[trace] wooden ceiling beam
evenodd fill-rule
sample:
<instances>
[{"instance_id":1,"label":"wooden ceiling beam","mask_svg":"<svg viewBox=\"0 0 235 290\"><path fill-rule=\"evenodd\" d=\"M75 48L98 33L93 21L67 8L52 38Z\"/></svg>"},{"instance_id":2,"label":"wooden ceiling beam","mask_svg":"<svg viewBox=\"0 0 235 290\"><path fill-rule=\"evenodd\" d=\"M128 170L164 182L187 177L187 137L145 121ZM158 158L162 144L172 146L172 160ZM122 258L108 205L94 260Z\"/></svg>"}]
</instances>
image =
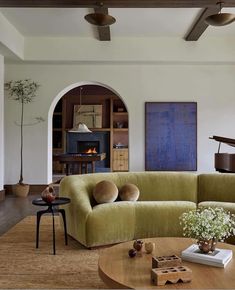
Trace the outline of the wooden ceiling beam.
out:
<instances>
[{"instance_id":1,"label":"wooden ceiling beam","mask_svg":"<svg viewBox=\"0 0 235 290\"><path fill-rule=\"evenodd\" d=\"M205 21L206 17L210 16L208 15L217 14L220 10L220 6L219 8L218 5L216 7L210 8L209 7L204 9L203 10L202 12L196 20L193 25L193 26L187 34L186 33L185 40L188 41L197 41L199 38L207 28L209 26Z\"/></svg>"},{"instance_id":2,"label":"wooden ceiling beam","mask_svg":"<svg viewBox=\"0 0 235 290\"><path fill-rule=\"evenodd\" d=\"M215 7L218 0L101 0L103 7L118 8L200 8ZM0 0L0 7L52 7L65 8L78 7L82 7L93 8L97 7L97 0L20 0ZM226 0L223 7L235 7L235 0Z\"/></svg>"},{"instance_id":3,"label":"wooden ceiling beam","mask_svg":"<svg viewBox=\"0 0 235 290\"><path fill-rule=\"evenodd\" d=\"M100 42L101 41L110 41L111 39L110 27L109 26L101 27L97 26L98 34ZM108 8L102 7L97 7L99 8L94 8L95 13L109 14L108 13Z\"/></svg>"}]
</instances>

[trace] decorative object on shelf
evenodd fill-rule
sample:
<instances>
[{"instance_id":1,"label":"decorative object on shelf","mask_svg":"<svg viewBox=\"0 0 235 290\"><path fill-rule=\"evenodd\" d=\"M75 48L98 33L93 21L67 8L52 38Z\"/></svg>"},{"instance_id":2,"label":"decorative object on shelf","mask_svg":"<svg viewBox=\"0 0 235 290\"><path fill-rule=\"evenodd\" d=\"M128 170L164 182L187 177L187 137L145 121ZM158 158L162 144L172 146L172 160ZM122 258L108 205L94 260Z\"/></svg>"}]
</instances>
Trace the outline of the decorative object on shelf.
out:
<instances>
[{"instance_id":1,"label":"decorative object on shelf","mask_svg":"<svg viewBox=\"0 0 235 290\"><path fill-rule=\"evenodd\" d=\"M193 102L146 102L145 107L145 171L193 171L197 170L197 103Z\"/></svg>"},{"instance_id":2,"label":"decorative object on shelf","mask_svg":"<svg viewBox=\"0 0 235 290\"><path fill-rule=\"evenodd\" d=\"M116 122L116 128L123 128L124 127L124 123L122 122Z\"/></svg>"},{"instance_id":3,"label":"decorative object on shelf","mask_svg":"<svg viewBox=\"0 0 235 290\"><path fill-rule=\"evenodd\" d=\"M211 15L206 18L205 21L208 25L215 26L224 26L230 24L235 21L235 14L229 13L223 13L221 12L222 8L222 5L225 3L223 2L217 2L216 4L220 6L220 12L216 14Z\"/></svg>"},{"instance_id":4,"label":"decorative object on shelf","mask_svg":"<svg viewBox=\"0 0 235 290\"><path fill-rule=\"evenodd\" d=\"M172 283L173 284L180 282L186 283L191 281L192 279L192 270L189 268L185 266L179 266L177 267L155 268L151 270L151 279L154 285L161 286L159 285L164 285L168 282Z\"/></svg>"},{"instance_id":5,"label":"decorative object on shelf","mask_svg":"<svg viewBox=\"0 0 235 290\"><path fill-rule=\"evenodd\" d=\"M113 147L117 149L120 148L128 148L128 146L123 144L119 142L118 143L113 145Z\"/></svg>"},{"instance_id":6,"label":"decorative object on shelf","mask_svg":"<svg viewBox=\"0 0 235 290\"><path fill-rule=\"evenodd\" d=\"M132 258L136 256L137 255L137 251L134 249L130 249L128 252L129 257Z\"/></svg>"},{"instance_id":7,"label":"decorative object on shelf","mask_svg":"<svg viewBox=\"0 0 235 290\"><path fill-rule=\"evenodd\" d=\"M224 241L224 239L235 234L235 215L219 207L214 208L208 207L210 208L201 208L184 213L180 217L180 222L183 227L183 232L184 236L185 236L197 239L199 248L203 253L207 253L215 251L215 246L217 241Z\"/></svg>"},{"instance_id":8,"label":"decorative object on shelf","mask_svg":"<svg viewBox=\"0 0 235 290\"><path fill-rule=\"evenodd\" d=\"M89 23L93 25L101 27L108 26L109 26L115 23L116 21L116 20L113 16L100 12L94 12L96 13L91 13L84 16L85 20ZM103 5L102 1L101 3L98 3L99 8L100 7L104 6Z\"/></svg>"},{"instance_id":9,"label":"decorative object on shelf","mask_svg":"<svg viewBox=\"0 0 235 290\"><path fill-rule=\"evenodd\" d=\"M117 112L125 112L125 108L123 107L117 107Z\"/></svg>"},{"instance_id":10,"label":"decorative object on shelf","mask_svg":"<svg viewBox=\"0 0 235 290\"><path fill-rule=\"evenodd\" d=\"M80 87L80 105L75 105L74 108L74 114L73 125L76 126L76 124L81 123L87 124L86 125L87 127L94 128L102 128L102 105L82 105L82 91L83 87Z\"/></svg>"},{"instance_id":11,"label":"decorative object on shelf","mask_svg":"<svg viewBox=\"0 0 235 290\"><path fill-rule=\"evenodd\" d=\"M50 203L55 200L56 196L54 189L52 186L48 186L41 194L42 200L43 200L48 203Z\"/></svg>"},{"instance_id":12,"label":"decorative object on shelf","mask_svg":"<svg viewBox=\"0 0 235 290\"><path fill-rule=\"evenodd\" d=\"M83 133L92 132L87 128L102 128L102 105L82 105L82 93L83 87L80 87L80 101L79 99L80 104L78 105L74 105L73 126L73 128L68 132L74 132Z\"/></svg>"},{"instance_id":13,"label":"decorative object on shelf","mask_svg":"<svg viewBox=\"0 0 235 290\"><path fill-rule=\"evenodd\" d=\"M78 123L84 123L89 128L102 128L102 105L74 105L74 117L73 126L76 127Z\"/></svg>"},{"instance_id":14,"label":"decorative object on shelf","mask_svg":"<svg viewBox=\"0 0 235 290\"><path fill-rule=\"evenodd\" d=\"M181 258L176 255L172 255L170 256L164 256L152 257L152 268L157 268L170 267L179 266L183 263L182 262Z\"/></svg>"},{"instance_id":15,"label":"decorative object on shelf","mask_svg":"<svg viewBox=\"0 0 235 290\"><path fill-rule=\"evenodd\" d=\"M35 122L27 124L24 123L24 115L25 105L32 102L32 100L36 97L36 93L39 87L39 84L29 79L23 79L25 80L11 81L5 83L5 90L8 91L9 95L12 99L17 101L20 103L21 107L21 114L19 126L20 126L20 175L19 182L15 185L13 187L14 192L17 196L21 197L25 197L28 195L29 189L29 185L23 183L23 148L24 142L23 136L24 138L23 131L23 127L29 125L34 125L39 123L44 120L42 119L44 118L38 117Z\"/></svg>"},{"instance_id":16,"label":"decorative object on shelf","mask_svg":"<svg viewBox=\"0 0 235 290\"><path fill-rule=\"evenodd\" d=\"M128 122L124 122L118 121L119 122L114 122L114 128L122 129L123 128L128 128Z\"/></svg>"},{"instance_id":17,"label":"decorative object on shelf","mask_svg":"<svg viewBox=\"0 0 235 290\"><path fill-rule=\"evenodd\" d=\"M142 250L143 242L142 240L135 240L133 244L133 248L138 251L141 251Z\"/></svg>"},{"instance_id":18,"label":"decorative object on shelf","mask_svg":"<svg viewBox=\"0 0 235 290\"><path fill-rule=\"evenodd\" d=\"M145 242L144 246L145 248L146 253L149 254L153 253L155 249L155 243L151 242Z\"/></svg>"}]
</instances>

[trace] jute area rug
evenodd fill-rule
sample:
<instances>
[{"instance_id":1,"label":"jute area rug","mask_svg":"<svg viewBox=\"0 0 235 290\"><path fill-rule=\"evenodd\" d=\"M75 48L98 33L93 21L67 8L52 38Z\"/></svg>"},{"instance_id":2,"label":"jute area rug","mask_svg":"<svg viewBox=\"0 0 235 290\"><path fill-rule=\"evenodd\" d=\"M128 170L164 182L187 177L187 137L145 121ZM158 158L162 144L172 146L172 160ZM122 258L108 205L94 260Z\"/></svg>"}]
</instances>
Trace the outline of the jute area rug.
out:
<instances>
[{"instance_id":1,"label":"jute area rug","mask_svg":"<svg viewBox=\"0 0 235 290\"><path fill-rule=\"evenodd\" d=\"M40 227L40 242L38 250L35 247L36 216L29 216L17 224L5 234L0 237L0 289L8 288L13 289L68 289L89 288L98 289L107 287L101 280L98 275L98 259L100 249L89 250L82 246L76 241L69 237L68 246L64 245L64 235L59 223L59 217L56 217L56 255L52 255L52 220L51 216L42 216Z\"/></svg>"}]
</instances>

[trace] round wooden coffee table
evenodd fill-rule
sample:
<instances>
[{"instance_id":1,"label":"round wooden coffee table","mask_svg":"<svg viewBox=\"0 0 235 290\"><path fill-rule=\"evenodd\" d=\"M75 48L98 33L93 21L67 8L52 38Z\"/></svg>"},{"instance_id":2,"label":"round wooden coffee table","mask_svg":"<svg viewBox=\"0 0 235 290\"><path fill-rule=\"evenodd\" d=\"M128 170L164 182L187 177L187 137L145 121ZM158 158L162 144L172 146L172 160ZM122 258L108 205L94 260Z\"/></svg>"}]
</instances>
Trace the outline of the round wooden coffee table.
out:
<instances>
[{"instance_id":1,"label":"round wooden coffee table","mask_svg":"<svg viewBox=\"0 0 235 290\"><path fill-rule=\"evenodd\" d=\"M128 250L132 248L133 242L126 242L105 249L101 251L98 265L100 278L111 288L124 288L133 289L138 288L149 289L153 288L192 289L231 289L235 287L235 264L234 257L233 258L225 268L220 268L194 263L183 261L183 265L187 266L192 270L193 276L192 281L188 283L168 284L164 286L156 286L151 283L151 276L152 254L146 254L144 250L134 258L129 258L128 254ZM194 241L187 238L156 238L152 239L143 239L143 241L150 241L155 242L156 246L155 252L153 254L154 256L171 255L175 254L181 257L181 251L190 246ZM218 243L217 248L233 249L233 257L235 253L235 246L223 243Z\"/></svg>"}]
</instances>

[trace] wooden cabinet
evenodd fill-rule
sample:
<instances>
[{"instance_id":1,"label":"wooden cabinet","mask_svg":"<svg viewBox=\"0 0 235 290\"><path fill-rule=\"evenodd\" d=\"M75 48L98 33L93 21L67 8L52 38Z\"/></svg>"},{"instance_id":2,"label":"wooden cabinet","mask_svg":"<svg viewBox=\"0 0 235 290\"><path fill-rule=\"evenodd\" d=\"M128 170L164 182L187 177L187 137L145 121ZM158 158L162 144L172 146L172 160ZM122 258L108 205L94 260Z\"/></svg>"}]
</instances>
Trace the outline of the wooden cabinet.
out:
<instances>
[{"instance_id":1,"label":"wooden cabinet","mask_svg":"<svg viewBox=\"0 0 235 290\"><path fill-rule=\"evenodd\" d=\"M124 149L113 149L113 171L128 171L128 149L126 148Z\"/></svg>"},{"instance_id":2,"label":"wooden cabinet","mask_svg":"<svg viewBox=\"0 0 235 290\"><path fill-rule=\"evenodd\" d=\"M112 112L111 121L112 119L112 142L113 146L112 153L112 170L115 171L128 171L129 164L128 163L128 149L129 145L128 130L128 113L124 104L119 98L114 98L113 101L111 110Z\"/></svg>"}]
</instances>

